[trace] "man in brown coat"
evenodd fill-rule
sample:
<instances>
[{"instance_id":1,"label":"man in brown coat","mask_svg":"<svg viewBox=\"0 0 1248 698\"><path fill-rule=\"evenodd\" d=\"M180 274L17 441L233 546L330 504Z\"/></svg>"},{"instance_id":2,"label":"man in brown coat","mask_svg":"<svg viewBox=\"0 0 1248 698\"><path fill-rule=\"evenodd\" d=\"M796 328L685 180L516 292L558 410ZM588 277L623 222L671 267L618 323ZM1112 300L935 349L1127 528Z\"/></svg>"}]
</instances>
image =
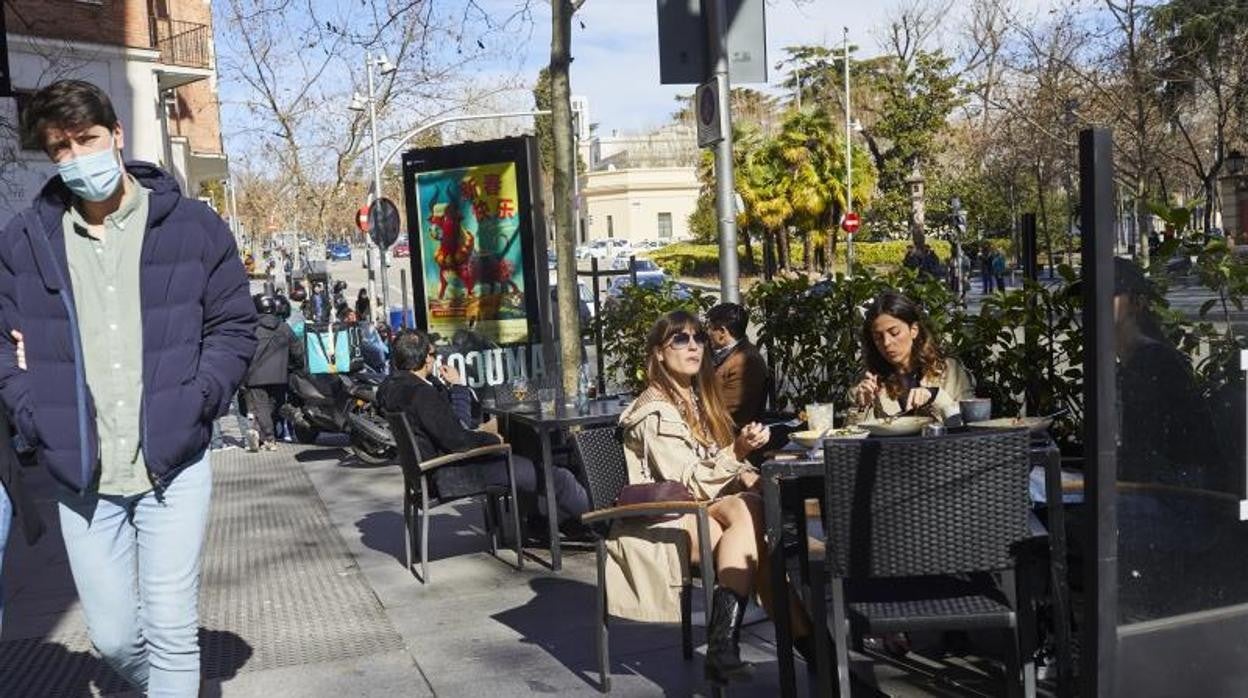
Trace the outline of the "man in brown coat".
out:
<instances>
[{"instance_id":1,"label":"man in brown coat","mask_svg":"<svg viewBox=\"0 0 1248 698\"><path fill-rule=\"evenodd\" d=\"M759 351L746 337L748 315L742 306L732 303L723 303L710 308L706 317L716 371L725 405L738 428L760 419L765 407L767 396L767 366Z\"/></svg>"}]
</instances>

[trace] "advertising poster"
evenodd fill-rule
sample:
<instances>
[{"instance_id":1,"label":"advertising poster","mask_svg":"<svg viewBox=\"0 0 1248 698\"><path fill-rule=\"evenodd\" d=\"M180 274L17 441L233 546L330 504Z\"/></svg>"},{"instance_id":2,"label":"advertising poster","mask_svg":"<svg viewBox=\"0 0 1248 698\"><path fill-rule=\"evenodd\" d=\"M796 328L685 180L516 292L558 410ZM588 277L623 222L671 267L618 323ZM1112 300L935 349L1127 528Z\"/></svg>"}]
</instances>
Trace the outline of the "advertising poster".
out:
<instances>
[{"instance_id":1,"label":"advertising poster","mask_svg":"<svg viewBox=\"0 0 1248 698\"><path fill-rule=\"evenodd\" d=\"M416 173L415 192L418 205L415 223L419 226L425 319L428 330L448 337L464 326L500 345L528 343L532 340L526 302L526 280L521 237L521 198L517 183L516 162L503 162Z\"/></svg>"}]
</instances>

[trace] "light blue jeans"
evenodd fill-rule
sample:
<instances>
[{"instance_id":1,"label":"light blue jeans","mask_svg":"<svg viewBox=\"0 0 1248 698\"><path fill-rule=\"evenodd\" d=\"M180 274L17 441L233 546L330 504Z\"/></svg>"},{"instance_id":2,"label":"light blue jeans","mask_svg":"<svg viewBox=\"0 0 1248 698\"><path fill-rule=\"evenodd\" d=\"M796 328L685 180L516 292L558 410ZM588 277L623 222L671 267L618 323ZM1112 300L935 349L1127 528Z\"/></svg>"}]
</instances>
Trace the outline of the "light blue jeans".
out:
<instances>
[{"instance_id":1,"label":"light blue jeans","mask_svg":"<svg viewBox=\"0 0 1248 698\"><path fill-rule=\"evenodd\" d=\"M197 697L200 680L197 607L203 545L213 482L207 452L200 461L185 468L159 496L153 491L130 497L60 494L59 519L67 553L93 644L111 667L152 698Z\"/></svg>"},{"instance_id":2,"label":"light blue jeans","mask_svg":"<svg viewBox=\"0 0 1248 698\"><path fill-rule=\"evenodd\" d=\"M10 499L5 488L0 484L0 627L2 627L3 619L4 595L2 581L3 559L7 541L10 531L13 511Z\"/></svg>"}]
</instances>

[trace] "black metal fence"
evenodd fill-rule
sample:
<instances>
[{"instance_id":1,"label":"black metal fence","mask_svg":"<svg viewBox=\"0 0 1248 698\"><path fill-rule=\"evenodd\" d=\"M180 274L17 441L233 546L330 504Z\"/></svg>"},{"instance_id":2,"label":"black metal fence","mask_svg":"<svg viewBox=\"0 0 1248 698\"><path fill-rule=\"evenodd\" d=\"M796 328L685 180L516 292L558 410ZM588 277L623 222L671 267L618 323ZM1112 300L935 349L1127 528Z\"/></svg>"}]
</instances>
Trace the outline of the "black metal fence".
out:
<instances>
[{"instance_id":1,"label":"black metal fence","mask_svg":"<svg viewBox=\"0 0 1248 698\"><path fill-rule=\"evenodd\" d=\"M195 68L207 69L211 67L211 48L212 34L208 25L198 23L161 18L151 18L151 42L161 53L161 61L166 64Z\"/></svg>"}]
</instances>

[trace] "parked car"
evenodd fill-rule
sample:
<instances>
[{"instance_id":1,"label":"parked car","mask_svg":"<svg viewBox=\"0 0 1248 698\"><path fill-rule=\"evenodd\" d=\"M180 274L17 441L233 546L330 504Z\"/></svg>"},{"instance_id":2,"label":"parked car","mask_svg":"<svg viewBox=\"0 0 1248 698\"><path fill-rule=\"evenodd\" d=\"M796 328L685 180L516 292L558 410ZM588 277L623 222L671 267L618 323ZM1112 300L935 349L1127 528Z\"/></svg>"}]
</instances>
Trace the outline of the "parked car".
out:
<instances>
[{"instance_id":1,"label":"parked car","mask_svg":"<svg viewBox=\"0 0 1248 698\"><path fill-rule=\"evenodd\" d=\"M391 249L392 256L396 258L405 258L410 256L410 250L408 241L405 239L399 239Z\"/></svg>"},{"instance_id":2,"label":"parked car","mask_svg":"<svg viewBox=\"0 0 1248 698\"><path fill-rule=\"evenodd\" d=\"M632 285L632 278L629 274L612 278L608 285L607 292L607 298L604 305L610 305L622 295L624 289ZM660 272L642 272L637 274L637 285L642 287L657 288L669 281L665 273ZM671 297L682 300L689 298L692 294L691 288L681 282L672 282L670 288Z\"/></svg>"},{"instance_id":3,"label":"parked car","mask_svg":"<svg viewBox=\"0 0 1248 698\"><path fill-rule=\"evenodd\" d=\"M350 261L352 258L352 251L350 245L344 242L339 242L335 243L329 243L326 248L326 258L332 261Z\"/></svg>"},{"instance_id":4,"label":"parked car","mask_svg":"<svg viewBox=\"0 0 1248 698\"><path fill-rule=\"evenodd\" d=\"M580 323L583 329L587 329L595 316L594 308L592 302L592 295L584 283L578 280L578 312ZM557 305L557 288L552 285L550 289L550 299L553 317L555 313L554 309Z\"/></svg>"},{"instance_id":5,"label":"parked car","mask_svg":"<svg viewBox=\"0 0 1248 698\"><path fill-rule=\"evenodd\" d=\"M591 258L606 259L622 256L627 256L632 253L632 246L627 240L615 239L601 239L591 241L577 248L577 259L587 259Z\"/></svg>"},{"instance_id":6,"label":"parked car","mask_svg":"<svg viewBox=\"0 0 1248 698\"><path fill-rule=\"evenodd\" d=\"M645 258L636 258L634 266L638 272L653 272L664 273L664 270L653 261ZM612 269L619 270L629 270L630 257L616 257L611 265Z\"/></svg>"}]
</instances>

